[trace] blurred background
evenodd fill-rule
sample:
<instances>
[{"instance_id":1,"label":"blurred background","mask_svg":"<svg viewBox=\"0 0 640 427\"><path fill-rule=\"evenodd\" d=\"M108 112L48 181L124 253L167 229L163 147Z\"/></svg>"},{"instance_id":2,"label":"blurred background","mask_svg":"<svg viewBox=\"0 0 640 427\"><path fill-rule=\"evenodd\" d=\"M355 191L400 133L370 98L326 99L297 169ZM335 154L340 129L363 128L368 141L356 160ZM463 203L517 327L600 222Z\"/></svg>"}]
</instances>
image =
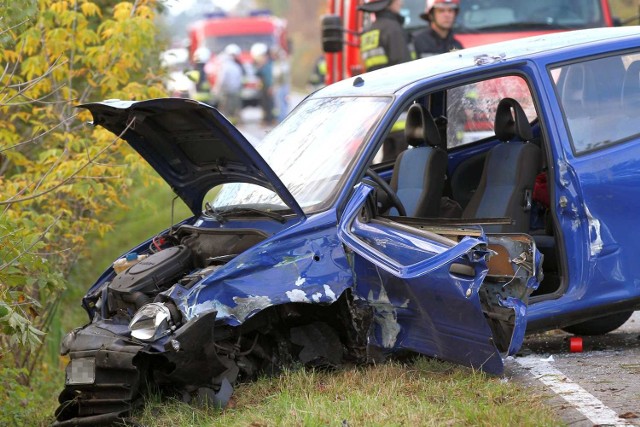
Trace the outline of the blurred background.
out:
<instances>
[{"instance_id":1,"label":"blurred background","mask_svg":"<svg viewBox=\"0 0 640 427\"><path fill-rule=\"evenodd\" d=\"M293 87L302 90L306 88L310 74L315 62L322 52L320 38L320 18L326 12L327 0L170 0L165 2L166 10L159 18L159 23L167 36L171 48L184 48L188 46L189 40L188 28L199 20L205 19L209 16L246 16L253 12L262 11L285 21L286 30L290 44L291 79Z\"/></svg>"}]
</instances>

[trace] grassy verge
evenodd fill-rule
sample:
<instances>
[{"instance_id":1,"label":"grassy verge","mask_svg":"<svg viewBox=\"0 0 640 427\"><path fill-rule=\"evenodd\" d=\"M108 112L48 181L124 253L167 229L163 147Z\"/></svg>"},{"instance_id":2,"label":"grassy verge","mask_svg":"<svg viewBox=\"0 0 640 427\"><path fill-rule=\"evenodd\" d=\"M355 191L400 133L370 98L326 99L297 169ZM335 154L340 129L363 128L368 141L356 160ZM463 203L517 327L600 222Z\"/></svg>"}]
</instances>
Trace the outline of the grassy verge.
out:
<instances>
[{"instance_id":1,"label":"grassy verge","mask_svg":"<svg viewBox=\"0 0 640 427\"><path fill-rule=\"evenodd\" d=\"M519 385L464 368L426 358L419 358L410 364L395 362L382 365L328 372L301 370L286 372L278 377L264 378L254 383L238 386L228 409L195 408L179 402L161 402L156 398L151 400L142 412L137 415L136 420L146 426L261 426L398 426L405 425L434 426L453 425L494 426L498 425L539 426L555 426L560 424L550 409L543 404L546 396L535 394Z\"/></svg>"}]
</instances>

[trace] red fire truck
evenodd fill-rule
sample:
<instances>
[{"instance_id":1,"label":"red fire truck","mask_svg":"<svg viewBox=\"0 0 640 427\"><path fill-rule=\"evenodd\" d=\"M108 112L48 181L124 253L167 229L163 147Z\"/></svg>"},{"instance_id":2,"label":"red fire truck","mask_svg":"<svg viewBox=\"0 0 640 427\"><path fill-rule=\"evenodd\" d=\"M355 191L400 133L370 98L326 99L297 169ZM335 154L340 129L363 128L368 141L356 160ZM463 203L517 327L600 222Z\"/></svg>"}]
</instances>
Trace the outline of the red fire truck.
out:
<instances>
[{"instance_id":1,"label":"red fire truck","mask_svg":"<svg viewBox=\"0 0 640 427\"><path fill-rule=\"evenodd\" d=\"M466 48L488 43L559 31L617 25L619 21L612 16L608 0L461 0L455 29L456 37ZM328 84L359 74L364 71L360 57L359 46L359 36L373 16L360 11L356 8L369 0L328 0L328 14L323 19L323 49L326 54L327 69L326 82ZM404 28L409 32L425 27L427 23L418 16L425 11L426 0L404 0L402 13L405 18Z\"/></svg>"},{"instance_id":2,"label":"red fire truck","mask_svg":"<svg viewBox=\"0 0 640 427\"><path fill-rule=\"evenodd\" d=\"M204 19L198 21L189 27L188 31L190 44L189 49L191 59L199 48L205 47L211 55L205 69L210 86L214 87L218 67L217 56L230 44L238 45L241 49L240 59L244 66L245 76L241 97L244 105L257 105L259 98L259 81L255 74L250 53L251 47L257 43L262 43L270 49L277 45L285 55L289 52L286 20L274 16L267 10L250 11L247 16L234 16L223 13L210 14Z\"/></svg>"}]
</instances>

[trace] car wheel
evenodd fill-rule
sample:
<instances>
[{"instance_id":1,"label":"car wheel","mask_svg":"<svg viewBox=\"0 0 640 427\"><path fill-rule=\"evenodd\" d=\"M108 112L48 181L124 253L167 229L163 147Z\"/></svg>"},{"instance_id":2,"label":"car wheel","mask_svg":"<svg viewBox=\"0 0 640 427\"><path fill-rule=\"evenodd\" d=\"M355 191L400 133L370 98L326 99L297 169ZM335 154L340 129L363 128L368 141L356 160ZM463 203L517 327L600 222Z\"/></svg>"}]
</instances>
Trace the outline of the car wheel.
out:
<instances>
[{"instance_id":1,"label":"car wheel","mask_svg":"<svg viewBox=\"0 0 640 427\"><path fill-rule=\"evenodd\" d=\"M623 312L601 317L566 327L561 329L572 334L579 335L602 335L612 331L620 327L630 318L634 311L627 312Z\"/></svg>"}]
</instances>

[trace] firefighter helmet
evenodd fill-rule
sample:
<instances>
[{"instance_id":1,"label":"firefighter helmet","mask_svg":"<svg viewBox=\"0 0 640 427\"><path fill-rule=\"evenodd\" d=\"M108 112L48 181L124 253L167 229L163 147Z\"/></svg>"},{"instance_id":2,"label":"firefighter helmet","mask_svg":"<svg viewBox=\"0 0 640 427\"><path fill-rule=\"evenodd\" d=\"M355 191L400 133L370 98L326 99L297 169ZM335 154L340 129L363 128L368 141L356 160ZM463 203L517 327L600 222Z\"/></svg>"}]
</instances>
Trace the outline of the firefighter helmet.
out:
<instances>
[{"instance_id":1,"label":"firefighter helmet","mask_svg":"<svg viewBox=\"0 0 640 427\"><path fill-rule=\"evenodd\" d=\"M459 9L459 0L427 0L426 3L425 12L420 15L423 20L430 21L430 16L434 8L449 8L454 9L457 13Z\"/></svg>"},{"instance_id":2,"label":"firefighter helmet","mask_svg":"<svg viewBox=\"0 0 640 427\"><path fill-rule=\"evenodd\" d=\"M236 44L232 43L232 44L227 45L224 50L224 53L230 56L235 57L239 56L241 53L241 48Z\"/></svg>"},{"instance_id":3,"label":"firefighter helmet","mask_svg":"<svg viewBox=\"0 0 640 427\"><path fill-rule=\"evenodd\" d=\"M194 62L199 63L205 63L210 59L211 55L211 53L209 49L203 46L196 49L193 56Z\"/></svg>"},{"instance_id":4,"label":"firefighter helmet","mask_svg":"<svg viewBox=\"0 0 640 427\"><path fill-rule=\"evenodd\" d=\"M268 46L264 43L258 42L251 46L250 52L251 56L254 60L258 60L262 58L268 54L269 50Z\"/></svg>"},{"instance_id":5,"label":"firefighter helmet","mask_svg":"<svg viewBox=\"0 0 640 427\"><path fill-rule=\"evenodd\" d=\"M387 8L391 4L392 0L373 0L358 6L358 9L366 12L373 13L379 12Z\"/></svg>"}]
</instances>

